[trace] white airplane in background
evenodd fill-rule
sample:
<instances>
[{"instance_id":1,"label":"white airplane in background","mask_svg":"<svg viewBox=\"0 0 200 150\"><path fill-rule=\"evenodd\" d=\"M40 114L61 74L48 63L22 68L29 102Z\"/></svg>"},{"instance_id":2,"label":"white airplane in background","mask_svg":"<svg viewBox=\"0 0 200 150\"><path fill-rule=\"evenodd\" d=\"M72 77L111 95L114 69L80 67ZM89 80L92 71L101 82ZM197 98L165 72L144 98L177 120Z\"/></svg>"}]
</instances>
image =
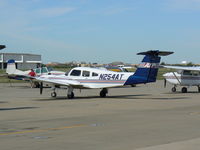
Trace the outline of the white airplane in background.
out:
<instances>
[{"instance_id":1,"label":"white airplane in background","mask_svg":"<svg viewBox=\"0 0 200 150\"><path fill-rule=\"evenodd\" d=\"M187 87L196 86L197 86L198 90L199 93L200 91L200 67L190 67L172 66L162 66L165 68L175 69L178 71L176 72L172 72L166 73L163 75L165 79L165 87L166 85L166 81L175 86L171 89L173 91L171 92L176 92L176 87L179 86L183 86L181 91L183 92L181 93L187 93Z\"/></svg>"},{"instance_id":2,"label":"white airplane in background","mask_svg":"<svg viewBox=\"0 0 200 150\"><path fill-rule=\"evenodd\" d=\"M138 55L145 55L141 63L134 74L129 72L116 72L110 71L103 69L92 68L86 67L78 67L74 68L69 72L64 75L42 75L38 77L33 77L35 80L40 81L40 94L42 94L43 88L43 82L47 82L52 84L52 91L51 95L52 97L56 97L57 95L55 91L56 88L60 86L66 86L68 90L67 91L67 95L69 99L74 98L74 94L73 89L102 89L100 93L100 97L105 97L108 92L108 88L121 87L128 85L137 84L144 84L157 81L156 80L157 74L159 66L160 61L160 57L158 56L166 56L171 54L174 52L168 52L156 50L152 50L150 51L138 53Z\"/></svg>"},{"instance_id":3,"label":"white airplane in background","mask_svg":"<svg viewBox=\"0 0 200 150\"><path fill-rule=\"evenodd\" d=\"M7 64L7 68L6 70L7 76L9 79L22 80L26 81L30 81L31 87L38 87L40 86L38 82L36 81L34 81L30 78L32 77L27 77L31 75L30 74L31 70L24 71L16 69L16 67L15 60L8 60ZM60 75L65 74L65 72L59 71L55 71L51 69L53 68L45 67L39 67L41 68L37 68L33 69L35 75L38 76L51 74L56 75Z\"/></svg>"},{"instance_id":4,"label":"white airplane in background","mask_svg":"<svg viewBox=\"0 0 200 150\"><path fill-rule=\"evenodd\" d=\"M15 60L8 60L7 65L6 73L7 73L9 78L19 80L31 80L29 79L31 78L27 77L31 71L31 70L24 71L16 69L16 67ZM32 70L35 72L36 76L47 75L47 74L60 75L65 74L65 72L59 71L55 71L51 68L45 67L39 67L41 68L36 68Z\"/></svg>"}]
</instances>

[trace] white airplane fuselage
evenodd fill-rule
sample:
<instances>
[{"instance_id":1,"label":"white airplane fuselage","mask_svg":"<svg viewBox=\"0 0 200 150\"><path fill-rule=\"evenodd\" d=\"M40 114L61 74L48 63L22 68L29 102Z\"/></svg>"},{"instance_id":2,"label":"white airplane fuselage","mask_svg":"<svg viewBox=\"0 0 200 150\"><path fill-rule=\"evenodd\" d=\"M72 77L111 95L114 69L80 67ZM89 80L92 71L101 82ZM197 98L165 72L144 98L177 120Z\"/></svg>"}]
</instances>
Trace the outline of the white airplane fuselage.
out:
<instances>
[{"instance_id":1,"label":"white airplane fuselage","mask_svg":"<svg viewBox=\"0 0 200 150\"><path fill-rule=\"evenodd\" d=\"M100 88L119 87L124 86L125 83L130 76L133 75L133 72L118 72L110 71L102 69L91 68L87 67L77 67L73 69L68 73L64 75L60 75L59 77L55 75L43 75L39 78L47 78L52 80L56 80L58 82L65 82L65 80L70 80L74 82L76 81L77 83L77 87L75 84L74 88ZM81 83L81 87L80 85Z\"/></svg>"},{"instance_id":2,"label":"white airplane fuselage","mask_svg":"<svg viewBox=\"0 0 200 150\"><path fill-rule=\"evenodd\" d=\"M169 72L171 73L167 73L163 75L168 82L174 85L187 86L196 86L200 85L200 75L196 75L192 74L190 75L185 75L181 73L173 72Z\"/></svg>"}]
</instances>

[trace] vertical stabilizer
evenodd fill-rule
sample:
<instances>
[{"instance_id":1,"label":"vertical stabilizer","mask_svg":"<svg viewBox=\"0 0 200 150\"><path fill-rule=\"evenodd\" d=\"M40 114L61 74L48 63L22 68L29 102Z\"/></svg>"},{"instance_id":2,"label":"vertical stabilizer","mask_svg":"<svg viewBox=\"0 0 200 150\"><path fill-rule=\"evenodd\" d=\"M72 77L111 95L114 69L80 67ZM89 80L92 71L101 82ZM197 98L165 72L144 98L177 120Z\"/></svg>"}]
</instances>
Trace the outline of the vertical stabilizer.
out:
<instances>
[{"instance_id":1,"label":"vertical stabilizer","mask_svg":"<svg viewBox=\"0 0 200 150\"><path fill-rule=\"evenodd\" d=\"M157 75L158 71L159 65L161 58L160 56L166 56L171 54L174 52L168 52L156 50L150 50L150 51L138 53L138 55L145 55L141 63L138 67L134 75L130 76L126 82L125 85L137 84L144 83L155 82L156 80Z\"/></svg>"},{"instance_id":2,"label":"vertical stabilizer","mask_svg":"<svg viewBox=\"0 0 200 150\"><path fill-rule=\"evenodd\" d=\"M15 60L11 59L12 60L8 60L7 65L6 73L10 74L14 74L16 70Z\"/></svg>"}]
</instances>

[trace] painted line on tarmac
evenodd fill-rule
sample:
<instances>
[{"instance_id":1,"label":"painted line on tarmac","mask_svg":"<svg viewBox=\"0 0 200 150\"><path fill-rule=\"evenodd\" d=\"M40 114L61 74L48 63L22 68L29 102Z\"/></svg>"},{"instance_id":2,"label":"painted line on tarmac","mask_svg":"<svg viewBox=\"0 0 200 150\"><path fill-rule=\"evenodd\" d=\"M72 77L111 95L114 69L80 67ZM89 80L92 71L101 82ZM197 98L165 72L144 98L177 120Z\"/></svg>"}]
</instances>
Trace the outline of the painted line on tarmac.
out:
<instances>
[{"instance_id":1,"label":"painted line on tarmac","mask_svg":"<svg viewBox=\"0 0 200 150\"><path fill-rule=\"evenodd\" d=\"M11 135L16 135L30 133L37 133L50 131L61 130L73 128L84 127L87 125L81 124L77 124L79 125L68 126L53 128L44 129L36 130L30 130L20 131L5 133L0 133L0 136Z\"/></svg>"}]
</instances>

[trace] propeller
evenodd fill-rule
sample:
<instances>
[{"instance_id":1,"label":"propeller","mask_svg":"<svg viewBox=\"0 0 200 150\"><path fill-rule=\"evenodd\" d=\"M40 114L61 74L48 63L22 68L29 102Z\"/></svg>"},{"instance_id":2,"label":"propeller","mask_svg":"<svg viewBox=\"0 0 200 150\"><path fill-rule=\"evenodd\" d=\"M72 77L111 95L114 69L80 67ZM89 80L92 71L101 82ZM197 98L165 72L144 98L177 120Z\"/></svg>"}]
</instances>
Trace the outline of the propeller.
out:
<instances>
[{"instance_id":1,"label":"propeller","mask_svg":"<svg viewBox=\"0 0 200 150\"><path fill-rule=\"evenodd\" d=\"M43 90L43 82L40 82L40 94L42 94Z\"/></svg>"},{"instance_id":2,"label":"propeller","mask_svg":"<svg viewBox=\"0 0 200 150\"><path fill-rule=\"evenodd\" d=\"M164 79L164 88L166 88L167 81L168 80Z\"/></svg>"}]
</instances>

